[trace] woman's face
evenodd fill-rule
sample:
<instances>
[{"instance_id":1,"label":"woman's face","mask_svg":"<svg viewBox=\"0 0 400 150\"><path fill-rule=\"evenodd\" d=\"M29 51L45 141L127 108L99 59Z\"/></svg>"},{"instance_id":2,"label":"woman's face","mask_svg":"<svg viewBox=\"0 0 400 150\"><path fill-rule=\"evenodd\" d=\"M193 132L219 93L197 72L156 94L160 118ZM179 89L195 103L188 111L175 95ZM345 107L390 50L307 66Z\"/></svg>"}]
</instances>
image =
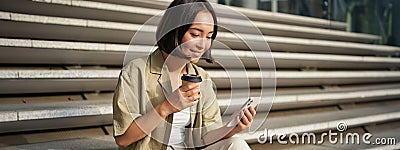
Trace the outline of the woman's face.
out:
<instances>
[{"instance_id":1,"label":"woman's face","mask_svg":"<svg viewBox=\"0 0 400 150\"><path fill-rule=\"evenodd\" d=\"M200 11L196 16L192 24L188 30L184 35L182 39L182 52L185 56L189 56L190 58L190 62L195 63L197 63L203 54L210 48L211 44L211 37L214 31L214 23L213 16L207 11Z\"/></svg>"}]
</instances>

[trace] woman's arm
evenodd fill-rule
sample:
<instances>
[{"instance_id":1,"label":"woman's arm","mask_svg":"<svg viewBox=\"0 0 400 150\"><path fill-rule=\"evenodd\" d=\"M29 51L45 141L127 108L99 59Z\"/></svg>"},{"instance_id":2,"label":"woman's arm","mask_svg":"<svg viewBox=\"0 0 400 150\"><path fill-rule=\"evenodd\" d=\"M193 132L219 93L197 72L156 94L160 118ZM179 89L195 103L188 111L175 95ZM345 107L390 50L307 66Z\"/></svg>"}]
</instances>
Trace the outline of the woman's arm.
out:
<instances>
[{"instance_id":1,"label":"woman's arm","mask_svg":"<svg viewBox=\"0 0 400 150\"><path fill-rule=\"evenodd\" d=\"M190 85L183 86L177 90L161 103L157 105L153 110L142 116L134 120L131 124L127 129L124 134L115 137L116 144L122 147L125 147L143 138L156 128L160 123L164 121L167 116L173 113L178 112L183 109L194 105L194 101L198 100L200 97L199 92L199 88L200 84L188 84Z\"/></svg>"},{"instance_id":2,"label":"woman's arm","mask_svg":"<svg viewBox=\"0 0 400 150\"><path fill-rule=\"evenodd\" d=\"M238 123L235 127L228 127L224 126L220 128L213 130L204 135L203 140L206 145L208 145L216 142L223 139L229 138L238 133L250 127L253 120L253 118L256 113L255 109L251 106L249 108L244 110L244 112L242 112L242 116L241 120L238 115L237 119Z\"/></svg>"},{"instance_id":3,"label":"woman's arm","mask_svg":"<svg viewBox=\"0 0 400 150\"><path fill-rule=\"evenodd\" d=\"M143 138L149 133L155 129L169 114L171 114L167 108L170 107L166 105L169 105L167 101L163 101L163 102L156 106L153 110L142 116L134 120L128 128L126 132L124 134L115 137L116 144L122 147L125 147Z\"/></svg>"}]
</instances>

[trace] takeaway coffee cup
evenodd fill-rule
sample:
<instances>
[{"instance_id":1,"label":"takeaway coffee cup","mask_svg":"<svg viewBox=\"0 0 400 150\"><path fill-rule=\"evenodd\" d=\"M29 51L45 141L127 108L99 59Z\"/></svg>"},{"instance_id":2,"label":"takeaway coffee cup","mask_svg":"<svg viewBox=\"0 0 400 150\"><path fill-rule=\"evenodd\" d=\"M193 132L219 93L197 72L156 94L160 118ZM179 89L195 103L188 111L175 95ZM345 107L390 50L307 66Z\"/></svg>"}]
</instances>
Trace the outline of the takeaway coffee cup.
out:
<instances>
[{"instance_id":1,"label":"takeaway coffee cup","mask_svg":"<svg viewBox=\"0 0 400 150\"><path fill-rule=\"evenodd\" d=\"M181 78L182 82L182 86L184 86L191 83L197 83L202 82L202 80L201 76L192 74L184 74Z\"/></svg>"}]
</instances>

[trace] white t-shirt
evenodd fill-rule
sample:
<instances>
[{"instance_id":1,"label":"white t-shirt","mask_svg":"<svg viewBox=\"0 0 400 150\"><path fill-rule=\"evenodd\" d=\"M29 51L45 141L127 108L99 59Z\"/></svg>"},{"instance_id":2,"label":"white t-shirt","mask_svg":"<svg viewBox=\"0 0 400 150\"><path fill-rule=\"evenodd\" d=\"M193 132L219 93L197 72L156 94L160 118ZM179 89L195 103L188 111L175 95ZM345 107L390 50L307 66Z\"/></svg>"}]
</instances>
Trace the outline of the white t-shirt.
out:
<instances>
[{"instance_id":1,"label":"white t-shirt","mask_svg":"<svg viewBox=\"0 0 400 150\"><path fill-rule=\"evenodd\" d=\"M190 107L189 107L185 109L184 109L179 112L174 113L173 118L171 132L169 140L168 145L180 144L180 143L184 142L185 136L184 130L185 132L185 126L189 125L190 121Z\"/></svg>"}]
</instances>

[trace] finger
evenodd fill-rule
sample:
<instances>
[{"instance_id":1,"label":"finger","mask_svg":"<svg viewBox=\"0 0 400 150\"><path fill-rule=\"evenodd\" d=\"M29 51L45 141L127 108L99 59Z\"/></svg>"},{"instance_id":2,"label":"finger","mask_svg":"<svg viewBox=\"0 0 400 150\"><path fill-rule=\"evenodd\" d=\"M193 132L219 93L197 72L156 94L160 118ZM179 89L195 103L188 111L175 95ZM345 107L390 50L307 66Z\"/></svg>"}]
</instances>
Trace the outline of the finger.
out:
<instances>
[{"instance_id":1,"label":"finger","mask_svg":"<svg viewBox=\"0 0 400 150\"><path fill-rule=\"evenodd\" d=\"M237 123L239 123L235 126L241 131L244 130L246 127L241 121L238 115L237 119Z\"/></svg>"},{"instance_id":2,"label":"finger","mask_svg":"<svg viewBox=\"0 0 400 150\"><path fill-rule=\"evenodd\" d=\"M200 96L201 95L197 94L196 95L192 97L194 98L193 101L197 101L200 100Z\"/></svg>"},{"instance_id":3,"label":"finger","mask_svg":"<svg viewBox=\"0 0 400 150\"><path fill-rule=\"evenodd\" d=\"M184 92L182 92L182 94L184 97L188 97L192 96L197 95L200 93L200 89L199 88L195 88L188 91Z\"/></svg>"},{"instance_id":4,"label":"finger","mask_svg":"<svg viewBox=\"0 0 400 150\"><path fill-rule=\"evenodd\" d=\"M181 91L181 95L184 97L189 97L191 96L187 93L189 92L185 92Z\"/></svg>"},{"instance_id":5,"label":"finger","mask_svg":"<svg viewBox=\"0 0 400 150\"><path fill-rule=\"evenodd\" d=\"M193 84L189 84L181 87L180 90L183 92L185 92L198 87L200 86L200 83L191 83Z\"/></svg>"},{"instance_id":6,"label":"finger","mask_svg":"<svg viewBox=\"0 0 400 150\"><path fill-rule=\"evenodd\" d=\"M199 102L197 101L192 101L194 102L190 102L190 107L195 105Z\"/></svg>"},{"instance_id":7,"label":"finger","mask_svg":"<svg viewBox=\"0 0 400 150\"><path fill-rule=\"evenodd\" d=\"M196 95L192 96L186 97L186 101L187 100L191 102L199 100L200 96L201 95Z\"/></svg>"},{"instance_id":8,"label":"finger","mask_svg":"<svg viewBox=\"0 0 400 150\"><path fill-rule=\"evenodd\" d=\"M179 89L181 89L181 91L185 92L198 87L200 86L200 83L190 83L192 84L188 84L184 86L183 86Z\"/></svg>"},{"instance_id":9,"label":"finger","mask_svg":"<svg viewBox=\"0 0 400 150\"><path fill-rule=\"evenodd\" d=\"M256 112L256 111L253 106L250 106L249 109L250 113L251 111L252 116L255 116Z\"/></svg>"},{"instance_id":10,"label":"finger","mask_svg":"<svg viewBox=\"0 0 400 150\"><path fill-rule=\"evenodd\" d=\"M247 109L245 109L244 112L245 116L250 123L252 122L253 117L249 110Z\"/></svg>"},{"instance_id":11,"label":"finger","mask_svg":"<svg viewBox=\"0 0 400 150\"><path fill-rule=\"evenodd\" d=\"M200 91L200 88L198 87L196 88L195 88L191 90L190 90L192 95L196 95L195 94L199 95Z\"/></svg>"},{"instance_id":12,"label":"finger","mask_svg":"<svg viewBox=\"0 0 400 150\"><path fill-rule=\"evenodd\" d=\"M250 122L246 115L243 115L242 119L241 119L243 124L245 125L249 125L250 123Z\"/></svg>"},{"instance_id":13,"label":"finger","mask_svg":"<svg viewBox=\"0 0 400 150\"><path fill-rule=\"evenodd\" d=\"M241 123L241 118L240 120L241 116L237 116L236 119L237 124L236 125L236 126L240 125L238 124Z\"/></svg>"}]
</instances>

